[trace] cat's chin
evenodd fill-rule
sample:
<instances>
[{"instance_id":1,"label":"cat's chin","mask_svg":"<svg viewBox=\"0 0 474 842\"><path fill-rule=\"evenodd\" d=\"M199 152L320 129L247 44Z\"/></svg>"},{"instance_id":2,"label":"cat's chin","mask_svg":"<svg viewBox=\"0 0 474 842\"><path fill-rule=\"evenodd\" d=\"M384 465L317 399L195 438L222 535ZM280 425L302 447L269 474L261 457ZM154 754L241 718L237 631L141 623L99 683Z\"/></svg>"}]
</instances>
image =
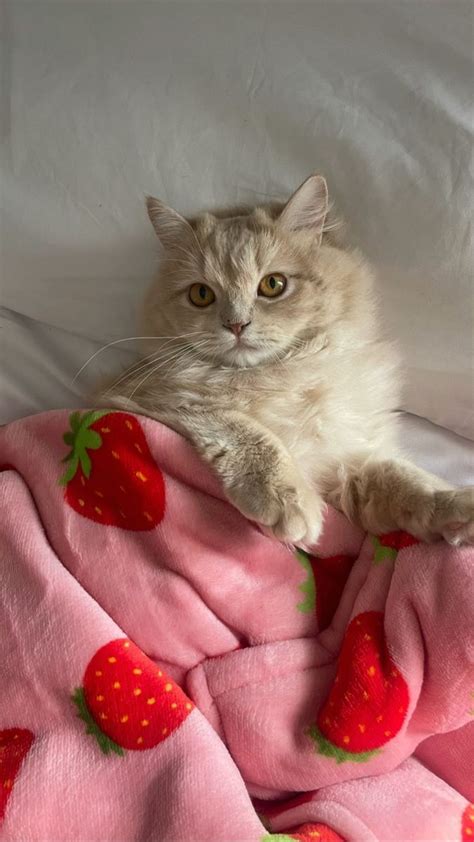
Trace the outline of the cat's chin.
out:
<instances>
[{"instance_id":1,"label":"cat's chin","mask_svg":"<svg viewBox=\"0 0 474 842\"><path fill-rule=\"evenodd\" d=\"M269 358L269 354L267 349L261 348L254 346L241 344L224 351L222 355L222 361L225 366L230 366L236 368L248 368L257 366Z\"/></svg>"}]
</instances>

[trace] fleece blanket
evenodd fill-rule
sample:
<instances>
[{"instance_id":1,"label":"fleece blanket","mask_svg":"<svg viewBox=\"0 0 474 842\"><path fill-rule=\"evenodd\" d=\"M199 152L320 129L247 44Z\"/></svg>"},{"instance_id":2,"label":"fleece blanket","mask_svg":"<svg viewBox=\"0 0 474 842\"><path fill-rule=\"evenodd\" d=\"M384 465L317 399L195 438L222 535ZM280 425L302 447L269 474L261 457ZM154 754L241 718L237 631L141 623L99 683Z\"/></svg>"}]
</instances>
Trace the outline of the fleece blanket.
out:
<instances>
[{"instance_id":1,"label":"fleece blanket","mask_svg":"<svg viewBox=\"0 0 474 842\"><path fill-rule=\"evenodd\" d=\"M159 423L122 412L96 411L69 414L59 411L20 420L0 429L0 631L1 653L0 732L0 840L23 842L105 841L120 842L282 842L289 839L358 842L381 840L470 840L474 833L474 788L473 549L423 544L405 533L367 536L334 511L329 511L318 547L295 551L270 539L228 504L212 474L185 441Z\"/></svg>"}]
</instances>

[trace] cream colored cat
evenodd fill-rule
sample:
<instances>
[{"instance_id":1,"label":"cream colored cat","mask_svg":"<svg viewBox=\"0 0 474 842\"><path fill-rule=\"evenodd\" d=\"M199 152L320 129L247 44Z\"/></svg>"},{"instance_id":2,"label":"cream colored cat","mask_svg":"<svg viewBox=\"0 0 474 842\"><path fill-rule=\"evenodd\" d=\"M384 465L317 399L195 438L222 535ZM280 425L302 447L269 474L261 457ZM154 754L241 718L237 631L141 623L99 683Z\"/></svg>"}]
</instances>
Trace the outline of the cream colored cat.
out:
<instances>
[{"instance_id":1,"label":"cream colored cat","mask_svg":"<svg viewBox=\"0 0 474 842\"><path fill-rule=\"evenodd\" d=\"M158 279L146 300L146 329L153 337L151 355L116 381L103 396L103 402L156 418L188 437L219 477L230 501L246 516L268 528L279 540L302 545L315 544L320 534L325 503L330 501L351 519L374 533L403 528L428 541L443 536L452 543L474 542L474 494L472 489L451 490L446 484L411 465L397 455L395 411L399 404L398 359L384 338L374 300L372 273L360 253L341 245L329 219L326 181L319 175L311 175L284 205L204 214L188 221L154 198L148 198L148 213L165 252Z\"/></svg>"}]
</instances>

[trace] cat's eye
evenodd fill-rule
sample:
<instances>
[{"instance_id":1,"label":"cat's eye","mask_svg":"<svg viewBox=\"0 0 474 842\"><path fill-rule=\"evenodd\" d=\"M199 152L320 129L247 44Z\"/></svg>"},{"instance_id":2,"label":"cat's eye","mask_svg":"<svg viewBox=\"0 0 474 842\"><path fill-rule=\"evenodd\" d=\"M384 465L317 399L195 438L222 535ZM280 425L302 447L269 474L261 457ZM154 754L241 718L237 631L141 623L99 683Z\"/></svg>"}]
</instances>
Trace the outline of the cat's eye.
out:
<instances>
[{"instance_id":1,"label":"cat's eye","mask_svg":"<svg viewBox=\"0 0 474 842\"><path fill-rule=\"evenodd\" d=\"M281 295L286 288L287 284L286 278L281 274L275 272L264 277L260 282L258 289L258 295L270 298L275 298Z\"/></svg>"},{"instance_id":2,"label":"cat's eye","mask_svg":"<svg viewBox=\"0 0 474 842\"><path fill-rule=\"evenodd\" d=\"M196 307L207 307L215 301L215 295L212 289L205 284L195 283L189 288L189 299Z\"/></svg>"}]
</instances>

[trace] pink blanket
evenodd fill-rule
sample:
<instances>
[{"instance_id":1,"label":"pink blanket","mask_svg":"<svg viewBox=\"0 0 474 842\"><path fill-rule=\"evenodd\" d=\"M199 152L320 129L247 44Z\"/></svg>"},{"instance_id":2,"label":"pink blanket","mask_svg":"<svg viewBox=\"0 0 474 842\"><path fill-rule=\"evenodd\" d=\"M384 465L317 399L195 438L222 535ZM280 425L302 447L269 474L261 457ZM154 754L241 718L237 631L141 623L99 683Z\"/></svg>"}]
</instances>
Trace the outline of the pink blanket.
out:
<instances>
[{"instance_id":1,"label":"pink blanket","mask_svg":"<svg viewBox=\"0 0 474 842\"><path fill-rule=\"evenodd\" d=\"M474 709L472 549L422 544L402 532L376 538L364 535L333 510L328 513L323 536L313 553L291 550L267 538L225 501L215 480L185 440L154 421L120 412L73 413L53 412L18 421L0 430L0 584L1 693L0 698L0 840L53 842L105 840L112 842L257 842L288 839L359 842L382 840L474 840Z\"/></svg>"}]
</instances>

